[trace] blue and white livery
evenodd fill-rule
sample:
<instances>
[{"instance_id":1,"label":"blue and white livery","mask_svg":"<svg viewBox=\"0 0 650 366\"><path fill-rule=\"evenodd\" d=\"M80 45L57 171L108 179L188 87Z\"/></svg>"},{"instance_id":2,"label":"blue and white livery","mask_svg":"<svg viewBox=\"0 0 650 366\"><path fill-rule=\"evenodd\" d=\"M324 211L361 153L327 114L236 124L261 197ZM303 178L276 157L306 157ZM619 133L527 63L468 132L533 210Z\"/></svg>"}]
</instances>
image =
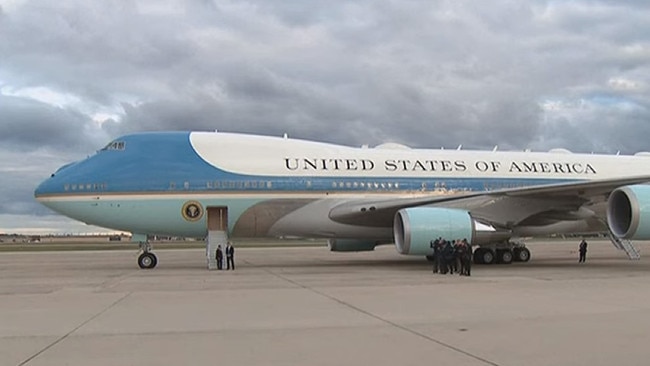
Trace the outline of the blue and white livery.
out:
<instances>
[{"instance_id":1,"label":"blue and white livery","mask_svg":"<svg viewBox=\"0 0 650 366\"><path fill-rule=\"evenodd\" d=\"M493 246L514 237L577 232L610 232L613 239L650 239L650 187L642 184L650 180L650 158L644 154L633 156L612 156L571 153L563 149L545 153L417 149L394 144L357 148L295 139L215 132L153 132L127 135L115 140L89 158L63 166L37 188L35 194L37 200L57 212L89 224L131 232L138 241L152 234L206 238L211 228L219 228L234 237L308 237L329 238L331 251L373 250L377 244L394 243L400 254L430 255L429 241L434 238L467 239L478 247L479 262L527 260L529 253L526 249ZM147 257L140 265L149 268L155 266L155 256L144 246Z\"/></svg>"}]
</instances>

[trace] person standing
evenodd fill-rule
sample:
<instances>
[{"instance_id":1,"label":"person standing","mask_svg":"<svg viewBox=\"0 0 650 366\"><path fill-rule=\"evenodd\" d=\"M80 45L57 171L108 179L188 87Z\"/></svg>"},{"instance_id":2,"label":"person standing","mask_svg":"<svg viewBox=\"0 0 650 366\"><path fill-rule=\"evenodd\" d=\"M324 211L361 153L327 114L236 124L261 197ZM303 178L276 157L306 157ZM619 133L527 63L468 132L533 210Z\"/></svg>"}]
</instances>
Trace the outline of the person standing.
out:
<instances>
[{"instance_id":1,"label":"person standing","mask_svg":"<svg viewBox=\"0 0 650 366\"><path fill-rule=\"evenodd\" d=\"M223 251L220 244L219 244L216 251L216 255L217 267L218 270L222 270L223 268Z\"/></svg>"},{"instance_id":2,"label":"person standing","mask_svg":"<svg viewBox=\"0 0 650 366\"><path fill-rule=\"evenodd\" d=\"M430 242L430 245L433 250L433 273L438 273L439 271L439 255L440 257L439 245L440 239L435 239Z\"/></svg>"},{"instance_id":3,"label":"person standing","mask_svg":"<svg viewBox=\"0 0 650 366\"><path fill-rule=\"evenodd\" d=\"M579 246L579 263L584 263L586 260L587 244L586 240L582 239Z\"/></svg>"},{"instance_id":4,"label":"person standing","mask_svg":"<svg viewBox=\"0 0 650 366\"><path fill-rule=\"evenodd\" d=\"M455 242L446 241L445 246L443 251L443 255L445 262L446 268L445 273L453 274L454 272L455 258L454 246Z\"/></svg>"},{"instance_id":5,"label":"person standing","mask_svg":"<svg viewBox=\"0 0 650 366\"><path fill-rule=\"evenodd\" d=\"M443 239L438 242L439 248L439 255L438 266L439 272L437 273L443 274L447 274L448 270L448 265L446 260L446 256L445 249L446 248L448 243L446 239Z\"/></svg>"},{"instance_id":6,"label":"person standing","mask_svg":"<svg viewBox=\"0 0 650 366\"><path fill-rule=\"evenodd\" d=\"M462 243L460 239L456 239L458 240L455 240L454 247L453 246L454 251L453 268L455 273L458 273L462 275L462 270L461 272L462 264L461 259L463 248Z\"/></svg>"},{"instance_id":7,"label":"person standing","mask_svg":"<svg viewBox=\"0 0 650 366\"><path fill-rule=\"evenodd\" d=\"M231 242L229 240L227 243L226 250L226 254L227 270L230 270L232 265L232 270L236 269L235 268L234 261L234 247L233 247Z\"/></svg>"},{"instance_id":8,"label":"person standing","mask_svg":"<svg viewBox=\"0 0 650 366\"><path fill-rule=\"evenodd\" d=\"M465 259L466 257L467 245L466 240L464 240L460 242L458 254L458 259L460 263L460 268L459 275L462 275L461 276L466 274L466 263Z\"/></svg>"},{"instance_id":9,"label":"person standing","mask_svg":"<svg viewBox=\"0 0 650 366\"><path fill-rule=\"evenodd\" d=\"M467 276L471 276L471 270L473 255L472 245L465 239L463 239L464 244L465 242L466 248L464 254L464 258L463 258L465 265L465 275Z\"/></svg>"}]
</instances>

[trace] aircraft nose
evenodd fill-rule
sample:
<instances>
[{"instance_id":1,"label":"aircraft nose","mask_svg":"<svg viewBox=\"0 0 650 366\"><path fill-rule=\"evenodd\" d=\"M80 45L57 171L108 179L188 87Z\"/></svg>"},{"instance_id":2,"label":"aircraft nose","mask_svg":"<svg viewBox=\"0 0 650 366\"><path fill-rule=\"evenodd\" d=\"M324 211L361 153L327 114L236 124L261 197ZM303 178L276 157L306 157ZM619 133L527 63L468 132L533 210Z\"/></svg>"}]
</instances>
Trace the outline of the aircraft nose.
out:
<instances>
[{"instance_id":1,"label":"aircraft nose","mask_svg":"<svg viewBox=\"0 0 650 366\"><path fill-rule=\"evenodd\" d=\"M47 194L55 193L53 188L52 178L56 175L52 174L51 177L45 180L38 185L35 190L34 193L35 198L40 201L39 197L40 198Z\"/></svg>"},{"instance_id":2,"label":"aircraft nose","mask_svg":"<svg viewBox=\"0 0 650 366\"><path fill-rule=\"evenodd\" d=\"M76 163L72 162L64 165L59 168L46 179L37 186L34 192L34 195L37 200L41 201L39 198L49 194L54 194L63 192L63 185L61 179L60 179L66 169L70 168L70 167Z\"/></svg>"}]
</instances>

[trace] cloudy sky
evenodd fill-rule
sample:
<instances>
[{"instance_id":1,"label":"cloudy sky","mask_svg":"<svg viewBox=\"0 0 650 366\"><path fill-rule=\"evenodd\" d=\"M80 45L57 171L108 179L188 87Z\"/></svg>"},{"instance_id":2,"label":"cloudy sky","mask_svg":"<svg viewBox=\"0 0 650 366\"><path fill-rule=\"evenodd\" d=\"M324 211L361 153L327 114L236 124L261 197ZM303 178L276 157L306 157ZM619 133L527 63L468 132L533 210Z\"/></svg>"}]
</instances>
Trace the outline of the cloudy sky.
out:
<instances>
[{"instance_id":1,"label":"cloudy sky","mask_svg":"<svg viewBox=\"0 0 650 366\"><path fill-rule=\"evenodd\" d=\"M290 136L353 145L397 142L416 147L484 148L548 150L559 146L577 152L632 153L650 148L650 2L639 0L518 1L514 0L468 1L369 1L252 0L248 1L195 0L98 1L76 0L0 0L0 232L86 232L98 230L58 216L32 200L34 187L62 164L91 155L113 138L132 131L165 130L214 130Z\"/></svg>"}]
</instances>

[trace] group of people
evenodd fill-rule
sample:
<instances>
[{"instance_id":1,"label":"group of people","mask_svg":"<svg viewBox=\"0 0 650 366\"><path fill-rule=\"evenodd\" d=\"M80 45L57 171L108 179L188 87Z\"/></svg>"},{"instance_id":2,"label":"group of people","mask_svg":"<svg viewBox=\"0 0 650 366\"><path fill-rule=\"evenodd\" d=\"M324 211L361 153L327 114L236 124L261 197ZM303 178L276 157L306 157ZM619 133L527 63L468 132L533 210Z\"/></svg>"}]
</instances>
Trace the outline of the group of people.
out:
<instances>
[{"instance_id":1,"label":"group of people","mask_svg":"<svg viewBox=\"0 0 650 366\"><path fill-rule=\"evenodd\" d=\"M471 276L471 265L473 253L471 245L466 239L449 241L440 237L431 241L430 244L433 251L434 264L433 265L433 273L448 274L458 273L460 275Z\"/></svg>"},{"instance_id":2,"label":"group of people","mask_svg":"<svg viewBox=\"0 0 650 366\"><path fill-rule=\"evenodd\" d=\"M234 248L231 243L232 242L228 241L225 248L226 262L227 271L231 269L233 270L235 269L234 260ZM222 271L223 267L223 263L224 253L222 249L221 244L218 244L216 251L216 255L217 269Z\"/></svg>"}]
</instances>

